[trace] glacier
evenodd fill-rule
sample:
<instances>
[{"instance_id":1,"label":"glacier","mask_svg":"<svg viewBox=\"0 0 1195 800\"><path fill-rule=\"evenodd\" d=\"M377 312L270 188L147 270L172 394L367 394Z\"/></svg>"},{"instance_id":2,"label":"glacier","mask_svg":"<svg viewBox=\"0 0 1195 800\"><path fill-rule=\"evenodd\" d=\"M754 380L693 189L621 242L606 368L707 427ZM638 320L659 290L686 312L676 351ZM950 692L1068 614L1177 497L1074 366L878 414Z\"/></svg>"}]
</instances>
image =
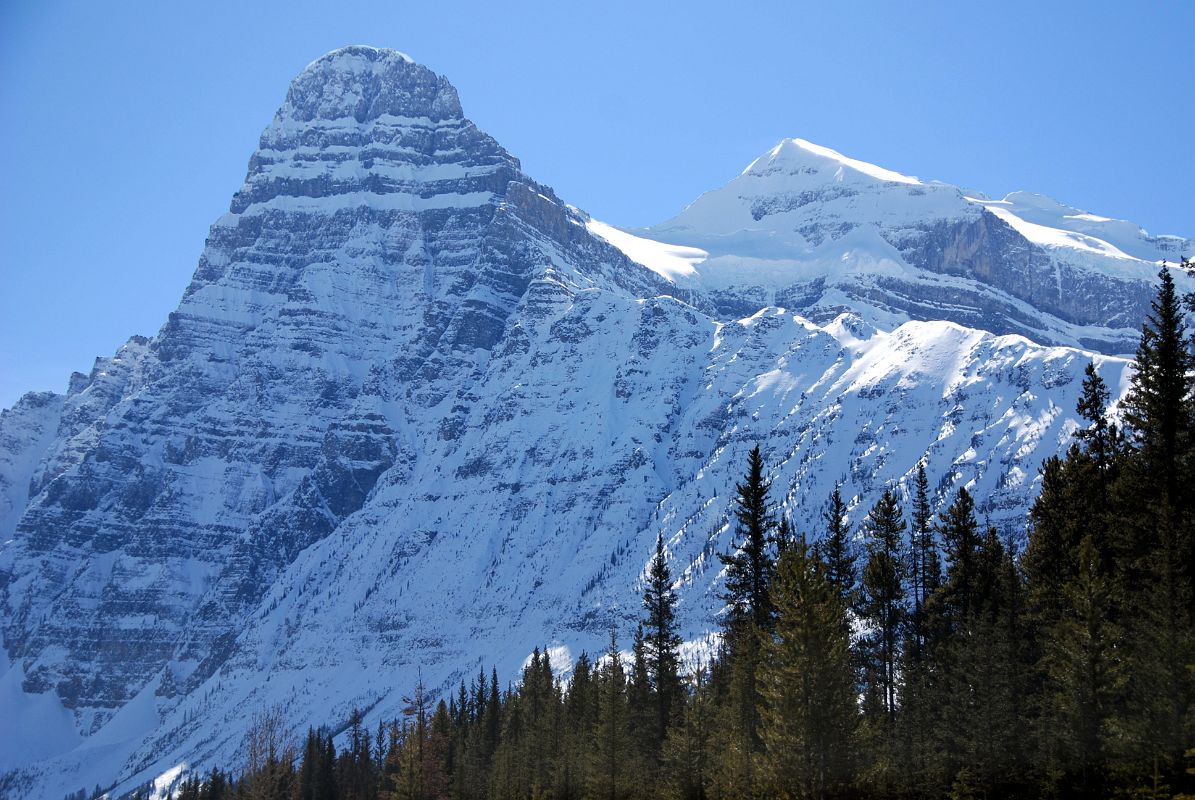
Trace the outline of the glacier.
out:
<instances>
[{"instance_id":1,"label":"glacier","mask_svg":"<svg viewBox=\"0 0 1195 800\"><path fill-rule=\"evenodd\" d=\"M762 445L779 511L816 537L826 497L840 484L855 524L887 485L907 492L913 471L925 462L938 508L962 485L979 497L981 520L1020 542L1042 460L1068 446L1084 367L1093 361L1118 398L1128 389L1131 352L1162 261L1193 251L1195 241L1161 236L1023 192L1000 199L887 171L799 139L787 140L673 218L649 229L619 230L592 218L522 172L519 161L467 119L448 80L396 51L352 45L319 58L294 79L226 213L213 224L191 284L157 335L133 338L59 394L29 393L0 416L0 719L0 793L51 798L98 783L123 791L163 775L235 763L251 709L283 703L294 729L341 724L359 707L370 724L397 716L417 678L439 692L494 666L510 678L535 646L548 646L561 673L580 651L600 652L613 625L629 640L646 564L662 535L676 576L688 654L700 659L719 623L719 553L731 545L728 502L751 447Z\"/></svg>"}]
</instances>

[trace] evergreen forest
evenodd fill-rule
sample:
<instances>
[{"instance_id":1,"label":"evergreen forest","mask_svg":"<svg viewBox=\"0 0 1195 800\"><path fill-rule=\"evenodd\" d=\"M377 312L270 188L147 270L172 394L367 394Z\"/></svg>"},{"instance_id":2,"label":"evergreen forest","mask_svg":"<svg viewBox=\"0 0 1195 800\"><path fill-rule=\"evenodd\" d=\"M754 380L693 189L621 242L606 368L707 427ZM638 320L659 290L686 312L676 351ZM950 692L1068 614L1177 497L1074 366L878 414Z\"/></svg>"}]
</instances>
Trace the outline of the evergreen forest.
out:
<instances>
[{"instance_id":1,"label":"evergreen forest","mask_svg":"<svg viewBox=\"0 0 1195 800\"><path fill-rule=\"evenodd\" d=\"M1132 388L1113 416L1109 411L1111 391L1089 365L1077 411L1083 422L1066 452L1045 462L1023 549L979 523L975 498L963 487L945 499L932 496L922 463L906 493L889 486L858 526L847 526L848 500L834 490L819 530L795 530L773 502L764 454L756 446L734 491L732 550L721 555L726 587L720 649L704 664L682 663L674 580L665 543L659 539L647 573L639 625L632 631L611 631L607 652L580 656L567 683L555 677L546 651L537 650L518 677L482 672L447 696L432 698L423 685L412 686L402 718L367 729L359 712L337 729L310 730L303 741L291 742L281 709L259 712L244 745L244 763L187 778L172 800L339 800L717 798L1195 798L1195 339L1184 326L1184 305L1195 312L1195 297L1181 297L1165 267L1160 288L1142 331Z\"/></svg>"}]
</instances>

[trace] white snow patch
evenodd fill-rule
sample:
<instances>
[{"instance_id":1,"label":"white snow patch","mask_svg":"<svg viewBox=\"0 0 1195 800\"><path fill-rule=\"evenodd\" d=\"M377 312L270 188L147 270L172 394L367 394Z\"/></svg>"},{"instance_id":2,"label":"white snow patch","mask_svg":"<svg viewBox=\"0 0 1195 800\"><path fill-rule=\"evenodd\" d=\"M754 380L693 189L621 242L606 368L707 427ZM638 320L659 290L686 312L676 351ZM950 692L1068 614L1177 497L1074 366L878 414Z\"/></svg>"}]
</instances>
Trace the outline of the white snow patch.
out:
<instances>
[{"instance_id":1,"label":"white snow patch","mask_svg":"<svg viewBox=\"0 0 1195 800\"><path fill-rule=\"evenodd\" d=\"M184 762L178 764L164 772L153 780L150 800L164 800L171 795L172 788L181 777L186 769L187 764Z\"/></svg>"},{"instance_id":2,"label":"white snow patch","mask_svg":"<svg viewBox=\"0 0 1195 800\"><path fill-rule=\"evenodd\" d=\"M969 198L973 202L984 206L988 211L1002 220L1027 239L1033 243L1052 248L1064 247L1088 252L1107 257L1129 260L1138 260L1109 243L1092 236L1033 223L1023 219L1009 210L994 203L988 203Z\"/></svg>"},{"instance_id":3,"label":"white snow patch","mask_svg":"<svg viewBox=\"0 0 1195 800\"><path fill-rule=\"evenodd\" d=\"M672 244L641 238L591 218L586 224L587 230L603 239L630 258L670 281L676 282L678 278L692 278L697 276L696 265L708 258L708 253L698 248Z\"/></svg>"}]
</instances>

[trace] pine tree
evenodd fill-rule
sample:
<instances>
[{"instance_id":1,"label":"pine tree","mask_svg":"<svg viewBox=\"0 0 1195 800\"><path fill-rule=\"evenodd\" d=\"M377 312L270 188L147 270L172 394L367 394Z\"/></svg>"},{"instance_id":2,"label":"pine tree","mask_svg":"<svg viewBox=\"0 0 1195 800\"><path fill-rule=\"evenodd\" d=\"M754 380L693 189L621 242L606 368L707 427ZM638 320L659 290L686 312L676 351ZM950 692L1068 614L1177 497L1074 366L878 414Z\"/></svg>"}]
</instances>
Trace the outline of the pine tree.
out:
<instances>
[{"instance_id":1,"label":"pine tree","mask_svg":"<svg viewBox=\"0 0 1195 800\"><path fill-rule=\"evenodd\" d=\"M903 587L907 562L902 551L902 538L906 526L901 508L893 492L887 488L869 513L864 525L868 559L862 571L860 617L866 629L858 644L858 660L862 663L863 733L870 749L867 773L884 794L892 791L900 771L896 722L899 699L899 683L907 608Z\"/></svg>"},{"instance_id":2,"label":"pine tree","mask_svg":"<svg viewBox=\"0 0 1195 800\"><path fill-rule=\"evenodd\" d=\"M914 659L921 659L926 643L925 609L928 598L939 588L941 581L941 568L935 538L925 465L921 462L918 466L914 484L910 557L910 571L913 607L910 622L912 629L911 643Z\"/></svg>"},{"instance_id":3,"label":"pine tree","mask_svg":"<svg viewBox=\"0 0 1195 800\"><path fill-rule=\"evenodd\" d=\"M798 542L780 557L773 594L777 609L776 637L767 646L760 681L764 704L763 733L765 748L761 781L764 795L778 797L822 798L848 787L851 777L851 747L857 715L854 683L851 672L846 610L822 563L811 556L804 542Z\"/></svg>"},{"instance_id":4,"label":"pine tree","mask_svg":"<svg viewBox=\"0 0 1195 800\"><path fill-rule=\"evenodd\" d=\"M675 713L683 691L680 675L680 659L679 650L682 640L678 632L676 616L677 599L672 587L672 580L664 549L662 536L658 536L654 556L649 566L647 585L642 599L646 615L646 636L644 644L647 667L654 695L655 714L652 733L655 753L658 754Z\"/></svg>"},{"instance_id":5,"label":"pine tree","mask_svg":"<svg viewBox=\"0 0 1195 800\"><path fill-rule=\"evenodd\" d=\"M1100 557L1092 537L1085 536L1078 547L1077 574L1062 588L1068 613L1057 615L1043 639L1042 661L1046 676L1043 699L1041 743L1052 779L1062 789L1083 796L1096 796L1106 793L1105 777L1112 734L1112 717L1121 680L1115 652L1123 646L1118 628L1109 621L1112 609L1112 587L1102 570Z\"/></svg>"},{"instance_id":6,"label":"pine tree","mask_svg":"<svg viewBox=\"0 0 1195 800\"><path fill-rule=\"evenodd\" d=\"M1195 388L1195 362L1189 350L1181 307L1169 269L1164 266L1159 274L1161 282L1157 298L1152 303L1153 311L1144 325L1136 356L1136 369L1130 391L1123 404L1124 416L1137 452L1137 462L1147 480L1142 485L1162 502L1180 509L1185 508L1188 490L1183 479L1189 474L1189 459L1183 457L1190 452L1194 421L1192 410L1193 392Z\"/></svg>"},{"instance_id":7,"label":"pine tree","mask_svg":"<svg viewBox=\"0 0 1195 800\"><path fill-rule=\"evenodd\" d=\"M817 549L817 553L826 566L828 578L835 589L840 599L847 608L853 608L856 604L857 577L854 551L850 539L846 516L847 510L841 495L840 487L836 484L829 500L828 507L823 516L826 524L825 534Z\"/></svg>"},{"instance_id":8,"label":"pine tree","mask_svg":"<svg viewBox=\"0 0 1195 800\"><path fill-rule=\"evenodd\" d=\"M709 689L704 666L698 665L688 677L690 688L683 693L678 711L678 720L669 729L664 748L664 772L660 787L660 795L678 800L703 800L709 796L710 780L710 745L715 715L712 693Z\"/></svg>"},{"instance_id":9,"label":"pine tree","mask_svg":"<svg viewBox=\"0 0 1195 800\"><path fill-rule=\"evenodd\" d=\"M761 449L757 446L750 452L747 476L736 488L734 515L736 520L736 551L718 556L726 569L726 594L722 597L728 604L724 636L730 689L729 715L725 732L731 739L724 751L727 779L731 785L751 786L755 755L760 750L759 725L760 700L757 679L763 641L770 635L774 619L769 588L775 568L770 546L775 525L769 502L770 482L765 478Z\"/></svg>"},{"instance_id":10,"label":"pine tree","mask_svg":"<svg viewBox=\"0 0 1195 800\"><path fill-rule=\"evenodd\" d=\"M626 678L617 644L616 632L612 628L609 648L597 674L598 706L597 720L590 758L588 796L600 800L620 800L630 795L630 733L627 725Z\"/></svg>"},{"instance_id":11,"label":"pine tree","mask_svg":"<svg viewBox=\"0 0 1195 800\"><path fill-rule=\"evenodd\" d=\"M758 444L749 455L748 472L743 482L737 485L734 506L737 545L732 553L718 555L726 570L726 593L723 598L729 605L730 627L748 621L760 630L769 630L771 625L772 608L768 592L774 565L769 546L775 524L769 501L770 481L765 478L761 452Z\"/></svg>"},{"instance_id":12,"label":"pine tree","mask_svg":"<svg viewBox=\"0 0 1195 800\"><path fill-rule=\"evenodd\" d=\"M907 641L903 658L901 715L898 720L899 736L904 766L902 780L905 789L914 796L925 795L936 789L941 782L934 770L940 769L932 729L938 720L942 677L931 654L938 644L932 636L933 630L929 623L929 609L942 580L925 464L920 463L915 476L911 513L910 552L910 575L912 608L909 618Z\"/></svg>"},{"instance_id":13,"label":"pine tree","mask_svg":"<svg viewBox=\"0 0 1195 800\"><path fill-rule=\"evenodd\" d=\"M863 570L862 589L863 594L862 615L871 630L865 637L863 644L870 656L869 663L881 694L883 711L889 722L894 721L897 708L897 682L902 632L907 614L903 585L906 574L902 543L903 533L906 528L902 510L893 492L888 488L870 512L865 527L868 543L868 560Z\"/></svg>"},{"instance_id":14,"label":"pine tree","mask_svg":"<svg viewBox=\"0 0 1195 800\"><path fill-rule=\"evenodd\" d=\"M954 501L942 515L938 530L944 544L948 563L947 584L941 588L943 619L951 626L956 626L970 614L974 599L976 560L979 544L978 523L975 517L973 499L965 487L960 487Z\"/></svg>"}]
</instances>

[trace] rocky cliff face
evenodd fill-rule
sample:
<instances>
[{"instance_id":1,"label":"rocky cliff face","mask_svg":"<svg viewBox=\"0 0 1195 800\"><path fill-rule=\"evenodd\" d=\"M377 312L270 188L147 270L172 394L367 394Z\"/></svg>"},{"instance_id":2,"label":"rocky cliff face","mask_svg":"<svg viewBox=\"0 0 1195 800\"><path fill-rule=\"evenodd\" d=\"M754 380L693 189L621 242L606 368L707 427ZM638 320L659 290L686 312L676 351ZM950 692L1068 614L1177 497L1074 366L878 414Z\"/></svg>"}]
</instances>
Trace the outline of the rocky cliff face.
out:
<instances>
[{"instance_id":1,"label":"rocky cliff face","mask_svg":"<svg viewBox=\"0 0 1195 800\"><path fill-rule=\"evenodd\" d=\"M841 481L856 523L886 484L904 485L924 458L941 504L961 484L986 499L985 520L1020 536L1040 461L1067 443L1086 353L991 332L1075 332L1085 302L1040 281L1052 258L956 189L881 175L882 186L780 192L748 203L746 219L814 214L806 232L784 232L790 244L861 242L845 283L829 271L802 283L757 279L789 268L739 229L693 237L724 251L669 250L699 263L690 277L659 268L657 243L605 229L520 172L519 162L464 117L455 91L442 77L394 52L353 46L322 57L295 79L226 215L217 220L183 301L153 339L135 338L86 376L74 375L67 396L29 395L0 418L0 593L0 718L22 721L0 733L0 763L15 791L50 796L118 778L124 787L178 764L234 763L251 707L284 702L297 729L338 720L359 705L374 719L396 715L417 671L438 688L494 663L508 675L536 645L548 644L559 666L638 614L638 579L660 533L679 576L689 648L699 651L719 612L717 552L730 546L727 501L748 450L759 441L773 467L778 501L801 529L814 532L828 492ZM1123 358L1095 358L1110 385L1123 390L1128 376ZM866 208L881 208L881 223L855 224ZM1100 287L1112 305L1120 283Z\"/></svg>"}]
</instances>

